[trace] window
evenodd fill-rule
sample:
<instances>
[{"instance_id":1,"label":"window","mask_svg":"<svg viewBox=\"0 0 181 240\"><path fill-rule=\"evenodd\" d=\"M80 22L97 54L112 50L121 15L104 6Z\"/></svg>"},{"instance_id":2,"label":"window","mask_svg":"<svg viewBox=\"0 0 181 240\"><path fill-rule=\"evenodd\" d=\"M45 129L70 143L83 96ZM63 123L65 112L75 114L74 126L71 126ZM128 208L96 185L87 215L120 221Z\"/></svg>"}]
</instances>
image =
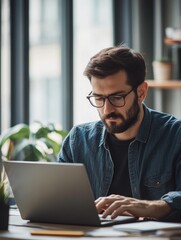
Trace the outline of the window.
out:
<instances>
[{"instance_id":1,"label":"window","mask_svg":"<svg viewBox=\"0 0 181 240\"><path fill-rule=\"evenodd\" d=\"M10 14L9 1L7 0L2 0L1 11L2 16L1 21L1 49L1 127L2 131L9 127L10 123Z\"/></svg>"},{"instance_id":2,"label":"window","mask_svg":"<svg viewBox=\"0 0 181 240\"><path fill-rule=\"evenodd\" d=\"M85 96L91 91L91 87L88 79L83 76L83 72L89 60L92 56L103 48L113 46L113 34L112 11L112 1L108 0L75 0L74 3L74 124L92 121L98 119L98 115L96 110L90 105Z\"/></svg>"},{"instance_id":3,"label":"window","mask_svg":"<svg viewBox=\"0 0 181 240\"><path fill-rule=\"evenodd\" d=\"M1 10L2 16L1 63L1 98L2 112L1 114L2 130L7 128L12 124L25 121L30 123L37 120L45 124L49 122L59 123L63 127L65 121L74 118L74 124L90 121L98 119L97 111L91 107L86 98L91 89L89 81L83 75L83 71L91 56L104 47L113 46L112 1L108 0L61 0L29 0L29 5L17 0L2 0ZM10 62L11 49L10 40L14 35L10 36L10 7L12 7L14 17L21 15L17 20L15 26L12 24L16 37L16 42L13 46L13 54L14 58ZM62 34L69 25L64 24L73 19L73 49L74 73L71 65L62 57L70 50L70 58L72 53L70 49L72 42L72 29L70 24L69 34L64 38L66 33ZM26 57L27 55L27 40L29 36L29 58L25 59L23 49L24 43L26 43ZM29 26L20 23L26 22L24 11L25 6L29 11ZM28 65L29 79L29 84L24 89L24 82L27 83L28 75L24 80L24 69ZM16 63L18 63L18 74L16 74L16 80L10 79L12 69L16 69ZM64 73L71 72L70 83L67 88L63 88L67 77ZM70 100L72 94L72 82L73 80L73 107ZM20 58L16 58L18 50L22 50ZM13 112L18 116L12 122ZM73 16L69 7L73 5ZM70 45L64 46L70 38ZM66 97L65 102L61 101L65 94ZM19 77L20 73L22 81L18 81ZM18 104L23 101L22 107ZM68 126L73 125L71 120ZM12 82L12 93L11 90L11 80ZM21 92L21 96L19 98L19 92ZM71 110L66 112L65 109ZM68 11L64 11L66 7ZM28 116L25 119L24 115ZM62 115L67 117L62 118ZM27 95L29 90L29 97Z\"/></svg>"},{"instance_id":4,"label":"window","mask_svg":"<svg viewBox=\"0 0 181 240\"><path fill-rule=\"evenodd\" d=\"M60 98L61 90L60 92L61 84L61 49L60 34L61 34L59 18L59 6L60 0L30 0L29 12L30 12L29 30L30 38L30 64L29 68L30 76L30 123L36 120L40 121L44 123L50 122L59 123L61 124L61 111Z\"/></svg>"}]
</instances>

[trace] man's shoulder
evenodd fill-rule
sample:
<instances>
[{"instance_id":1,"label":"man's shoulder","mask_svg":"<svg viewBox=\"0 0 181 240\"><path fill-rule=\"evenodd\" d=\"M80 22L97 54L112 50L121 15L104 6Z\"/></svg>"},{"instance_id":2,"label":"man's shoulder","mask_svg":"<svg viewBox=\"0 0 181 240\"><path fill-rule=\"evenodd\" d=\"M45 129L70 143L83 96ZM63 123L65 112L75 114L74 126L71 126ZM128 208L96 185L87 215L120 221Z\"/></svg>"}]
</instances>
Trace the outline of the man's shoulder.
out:
<instances>
[{"instance_id":1,"label":"man's shoulder","mask_svg":"<svg viewBox=\"0 0 181 240\"><path fill-rule=\"evenodd\" d=\"M181 119L178 118L171 114L163 112L158 111L151 109L149 109L150 112L153 119L155 119L160 122L162 123L166 122L164 123L172 125L176 124L181 127Z\"/></svg>"},{"instance_id":2,"label":"man's shoulder","mask_svg":"<svg viewBox=\"0 0 181 240\"><path fill-rule=\"evenodd\" d=\"M148 109L149 113L150 113L152 125L157 129L159 127L165 129L169 129L173 131L177 131L181 133L181 119L178 118L171 114L154 110L152 109Z\"/></svg>"},{"instance_id":3,"label":"man's shoulder","mask_svg":"<svg viewBox=\"0 0 181 240\"><path fill-rule=\"evenodd\" d=\"M171 144L176 146L177 142L180 146L181 140L181 120L170 114L158 111L146 107L144 108L145 112L144 118L141 125L140 130L138 134L137 139L143 142L151 141L150 147L151 146L155 146L160 140L159 144L160 148L162 143L165 149L165 145L168 146Z\"/></svg>"}]
</instances>

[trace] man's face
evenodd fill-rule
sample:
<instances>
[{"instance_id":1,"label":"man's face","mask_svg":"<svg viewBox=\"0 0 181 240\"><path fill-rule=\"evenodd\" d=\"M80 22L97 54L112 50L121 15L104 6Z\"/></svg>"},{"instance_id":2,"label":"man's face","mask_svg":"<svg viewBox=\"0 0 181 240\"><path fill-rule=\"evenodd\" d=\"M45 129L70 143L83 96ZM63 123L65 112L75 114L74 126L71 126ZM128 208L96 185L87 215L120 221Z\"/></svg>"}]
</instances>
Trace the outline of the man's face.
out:
<instances>
[{"instance_id":1,"label":"man's face","mask_svg":"<svg viewBox=\"0 0 181 240\"><path fill-rule=\"evenodd\" d=\"M119 72L115 74L102 79L97 79L99 78L93 77L91 78L91 82L93 90L93 94L99 95L106 96L114 94L122 94L124 95L131 91L125 98L125 105L122 107L117 107L113 106L106 98L104 106L102 108L98 108L99 115L101 119L104 123L108 131L109 132L113 134L120 133L124 132L134 126L135 123L137 122L140 110L140 106L138 100L137 94L133 91L131 86L127 84L127 76L126 72L122 70L122 71Z\"/></svg>"}]
</instances>

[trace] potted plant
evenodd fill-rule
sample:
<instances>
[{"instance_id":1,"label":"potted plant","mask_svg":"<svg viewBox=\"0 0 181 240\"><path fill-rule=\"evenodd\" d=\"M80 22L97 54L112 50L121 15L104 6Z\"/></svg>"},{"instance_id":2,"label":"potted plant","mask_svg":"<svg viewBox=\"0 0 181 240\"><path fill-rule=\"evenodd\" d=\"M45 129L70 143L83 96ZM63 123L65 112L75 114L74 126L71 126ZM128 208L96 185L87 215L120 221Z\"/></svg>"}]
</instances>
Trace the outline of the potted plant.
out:
<instances>
[{"instance_id":1,"label":"potted plant","mask_svg":"<svg viewBox=\"0 0 181 240\"><path fill-rule=\"evenodd\" d=\"M64 138L67 134L67 132L60 129L60 127L52 123L45 125L37 121L29 125L22 123L16 125L9 128L2 133L0 137L0 153L3 160L11 160L34 161L48 161L48 162L57 160L57 155L60 150L62 142ZM6 185L7 192L9 192L9 197L8 199L10 204L15 204L15 200L8 180L4 173L4 184L1 188L1 203L4 202L4 195L3 193ZM0 211L0 217L1 215L1 209Z\"/></svg>"},{"instance_id":2,"label":"potted plant","mask_svg":"<svg viewBox=\"0 0 181 240\"><path fill-rule=\"evenodd\" d=\"M154 80L161 81L169 80L171 79L172 71L172 63L169 59L163 58L161 59L160 59L153 61L153 70Z\"/></svg>"},{"instance_id":3,"label":"potted plant","mask_svg":"<svg viewBox=\"0 0 181 240\"><path fill-rule=\"evenodd\" d=\"M8 199L8 195L5 190L5 185L1 180L0 185L0 230L8 230L9 216L9 208Z\"/></svg>"},{"instance_id":4,"label":"potted plant","mask_svg":"<svg viewBox=\"0 0 181 240\"><path fill-rule=\"evenodd\" d=\"M0 147L2 158L6 160L12 160L35 161L57 161L57 155L60 150L63 139L67 134L67 132L60 129L61 128L52 123L45 125L39 122L35 122L29 125L22 123L16 125L8 129L3 132L0 138Z\"/></svg>"}]
</instances>

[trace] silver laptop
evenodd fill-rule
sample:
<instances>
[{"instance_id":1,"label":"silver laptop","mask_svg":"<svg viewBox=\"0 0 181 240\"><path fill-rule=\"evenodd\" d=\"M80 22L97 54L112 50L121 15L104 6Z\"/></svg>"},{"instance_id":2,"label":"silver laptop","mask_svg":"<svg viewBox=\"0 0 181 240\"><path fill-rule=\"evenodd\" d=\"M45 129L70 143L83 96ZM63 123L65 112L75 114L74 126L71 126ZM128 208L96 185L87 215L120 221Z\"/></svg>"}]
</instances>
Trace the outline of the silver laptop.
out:
<instances>
[{"instance_id":1,"label":"silver laptop","mask_svg":"<svg viewBox=\"0 0 181 240\"><path fill-rule=\"evenodd\" d=\"M22 218L34 222L58 223L61 224L86 225L93 226L104 226L129 222L132 222L136 220L133 216L121 216L113 220L111 218L101 219L97 212L94 202L94 197L91 188L86 170L83 164L57 163L14 161L4 161L4 166L18 207Z\"/></svg>"}]
</instances>

